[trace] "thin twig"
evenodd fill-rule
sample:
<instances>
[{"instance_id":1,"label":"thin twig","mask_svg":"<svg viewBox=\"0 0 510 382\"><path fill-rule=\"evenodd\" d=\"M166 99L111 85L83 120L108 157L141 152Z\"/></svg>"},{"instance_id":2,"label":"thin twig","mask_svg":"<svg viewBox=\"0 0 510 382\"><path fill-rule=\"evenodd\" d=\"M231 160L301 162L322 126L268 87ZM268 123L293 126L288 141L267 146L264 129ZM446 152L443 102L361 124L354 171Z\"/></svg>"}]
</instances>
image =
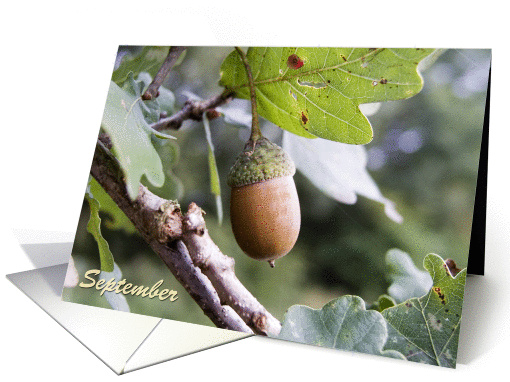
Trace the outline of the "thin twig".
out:
<instances>
[{"instance_id":1,"label":"thin twig","mask_svg":"<svg viewBox=\"0 0 510 382\"><path fill-rule=\"evenodd\" d=\"M246 55L242 49L238 47L235 47L245 67L248 79L250 91L250 97L252 109L252 127L250 139L252 142L256 142L262 136L259 124L258 112L257 112L256 89L254 83L253 77L249 63Z\"/></svg>"},{"instance_id":2,"label":"thin twig","mask_svg":"<svg viewBox=\"0 0 510 382\"><path fill-rule=\"evenodd\" d=\"M151 125L152 128L158 131L169 129L179 129L184 121L188 119L199 121L201 121L203 113L208 110L227 103L233 98L234 94L232 91L227 90L222 93L207 100L201 101L188 100L180 111L167 118L160 119L159 121Z\"/></svg>"},{"instance_id":3,"label":"thin twig","mask_svg":"<svg viewBox=\"0 0 510 382\"><path fill-rule=\"evenodd\" d=\"M159 93L159 88L162 84L170 71L173 67L180 56L187 47L177 46L170 47L168 55L149 86L142 96L142 100L150 100L157 97Z\"/></svg>"}]
</instances>

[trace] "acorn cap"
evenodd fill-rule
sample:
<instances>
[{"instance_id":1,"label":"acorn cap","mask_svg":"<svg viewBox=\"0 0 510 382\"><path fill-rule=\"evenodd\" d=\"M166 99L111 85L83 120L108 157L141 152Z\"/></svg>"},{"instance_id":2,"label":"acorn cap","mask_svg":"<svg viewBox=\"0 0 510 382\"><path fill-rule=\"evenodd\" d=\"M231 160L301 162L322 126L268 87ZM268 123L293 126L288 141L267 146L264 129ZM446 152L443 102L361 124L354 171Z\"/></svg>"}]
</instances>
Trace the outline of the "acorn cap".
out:
<instances>
[{"instance_id":1,"label":"acorn cap","mask_svg":"<svg viewBox=\"0 0 510 382\"><path fill-rule=\"evenodd\" d=\"M229 173L227 182L230 187L239 187L268 180L279 177L288 176L294 176L296 169L294 163L288 154L281 148L264 137L260 137L254 144L252 140L247 141L244 149L237 158Z\"/></svg>"}]
</instances>

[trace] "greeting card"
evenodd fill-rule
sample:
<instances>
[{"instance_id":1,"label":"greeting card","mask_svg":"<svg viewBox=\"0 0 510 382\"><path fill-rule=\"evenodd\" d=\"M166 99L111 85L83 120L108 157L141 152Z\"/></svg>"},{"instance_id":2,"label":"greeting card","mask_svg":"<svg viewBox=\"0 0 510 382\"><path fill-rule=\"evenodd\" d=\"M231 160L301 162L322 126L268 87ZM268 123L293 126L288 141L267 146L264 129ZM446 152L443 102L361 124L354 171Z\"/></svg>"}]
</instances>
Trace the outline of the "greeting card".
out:
<instances>
[{"instance_id":1,"label":"greeting card","mask_svg":"<svg viewBox=\"0 0 510 382\"><path fill-rule=\"evenodd\" d=\"M120 46L115 62L62 297L66 301L307 344L455 368L467 272L483 275L486 159L484 126L491 54L490 50L471 50L416 48L189 47Z\"/></svg>"}]
</instances>

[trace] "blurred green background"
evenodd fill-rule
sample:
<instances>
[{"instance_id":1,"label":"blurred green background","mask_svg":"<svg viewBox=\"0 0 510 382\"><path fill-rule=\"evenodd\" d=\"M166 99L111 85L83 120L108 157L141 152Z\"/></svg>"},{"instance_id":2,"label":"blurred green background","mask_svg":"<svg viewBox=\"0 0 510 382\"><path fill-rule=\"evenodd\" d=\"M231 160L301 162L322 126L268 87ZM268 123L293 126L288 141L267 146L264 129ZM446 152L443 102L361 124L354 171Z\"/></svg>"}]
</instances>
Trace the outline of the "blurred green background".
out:
<instances>
[{"instance_id":1,"label":"blurred green background","mask_svg":"<svg viewBox=\"0 0 510 382\"><path fill-rule=\"evenodd\" d=\"M224 218L222 226L218 223L214 196L210 193L206 140L202 122L188 122L178 131L172 132L178 139L159 148L167 167L167 183L160 189L150 188L163 198L178 199L184 211L192 200L207 212L206 220L210 235L225 255L235 258L237 276L264 306L280 320L291 305L302 304L318 309L332 299L345 294L359 295L369 304L387 289L384 258L389 249L398 248L408 252L420 269L424 256L432 252L455 260L460 268L466 267L468 253L491 50L452 50L443 53L435 63L423 72L424 88L418 95L407 100L382 103L377 111L368 117L374 129L374 140L366 146L369 159L368 168L384 196L393 201L404 220L400 225L386 217L382 204L360 197L355 205L342 204L325 195L298 172L295 177L301 204L302 226L298 241L291 253L277 261L274 270L266 263L249 259L238 247L231 231L228 208L230 192L226 182L227 174L249 133L249 129L227 124L221 117L210 122L221 183ZM103 224L102 232L125 278L133 284L150 286L163 278L165 287L178 291L179 300L173 302L126 296L132 312L201 324L213 325L174 278L159 258L127 224L122 230L110 230ZM221 62L232 49L225 47L190 47L184 60L170 75L165 86L175 93L178 109L185 103L187 91L206 99L221 92L218 82ZM81 278L88 269L99 269L99 257L96 242L86 230L89 213L88 204L84 202L72 254ZM64 300L109 308L108 304L95 289L76 288L64 290ZM280 145L283 130L264 120L262 127L263 134ZM137 47L120 47L119 56L136 53ZM236 105L250 112L249 102L237 100ZM103 223L110 218L103 213Z\"/></svg>"}]
</instances>

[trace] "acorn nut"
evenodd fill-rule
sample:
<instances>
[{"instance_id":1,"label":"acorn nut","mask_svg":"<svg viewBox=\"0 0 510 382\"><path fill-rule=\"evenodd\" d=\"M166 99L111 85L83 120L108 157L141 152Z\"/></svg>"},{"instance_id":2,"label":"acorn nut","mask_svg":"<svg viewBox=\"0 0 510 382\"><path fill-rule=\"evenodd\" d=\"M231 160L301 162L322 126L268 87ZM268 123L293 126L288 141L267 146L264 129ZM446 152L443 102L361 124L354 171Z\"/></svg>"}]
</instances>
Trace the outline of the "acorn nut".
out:
<instances>
[{"instance_id":1,"label":"acorn nut","mask_svg":"<svg viewBox=\"0 0 510 382\"><path fill-rule=\"evenodd\" d=\"M281 148L264 137L260 137L256 142L249 140L230 171L228 178L228 184L231 188L230 213L233 232L237 242L241 249L250 257L257 260L268 261L273 268L274 261L290 252L297 240L300 228L301 218L299 201L293 177L296 171L294 163L288 154Z\"/></svg>"}]
</instances>

